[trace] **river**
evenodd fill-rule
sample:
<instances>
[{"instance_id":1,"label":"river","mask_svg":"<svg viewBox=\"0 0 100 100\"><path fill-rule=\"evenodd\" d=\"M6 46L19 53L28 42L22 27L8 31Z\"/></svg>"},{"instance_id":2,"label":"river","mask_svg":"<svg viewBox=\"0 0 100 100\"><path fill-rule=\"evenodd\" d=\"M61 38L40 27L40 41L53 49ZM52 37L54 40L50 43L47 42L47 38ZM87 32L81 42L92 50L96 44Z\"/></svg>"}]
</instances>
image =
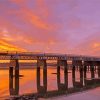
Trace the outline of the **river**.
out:
<instances>
[{"instance_id":1,"label":"river","mask_svg":"<svg viewBox=\"0 0 100 100\"><path fill-rule=\"evenodd\" d=\"M37 83L36 72L36 68L32 68L34 69L20 69L20 75L23 75L23 77L20 77L19 82L19 95L31 93L36 93L37 91ZM9 70L2 69L1 71L0 69L0 98L8 96L10 96L9 87ZM49 67L47 70L47 91L57 90L58 89L57 86L57 76L56 72L57 74L57 69L54 67ZM72 74L70 69L68 72L68 87L73 87L72 80ZM64 77L63 77L64 75L63 70L62 68L60 73L61 75L60 79L61 77L61 82L64 82ZM43 72L42 68L40 72L41 81L41 85L43 82L43 77L42 70ZM80 73L76 72L77 78L75 79L79 80L79 74ZM88 78L90 77L90 73L88 73Z\"/></svg>"}]
</instances>

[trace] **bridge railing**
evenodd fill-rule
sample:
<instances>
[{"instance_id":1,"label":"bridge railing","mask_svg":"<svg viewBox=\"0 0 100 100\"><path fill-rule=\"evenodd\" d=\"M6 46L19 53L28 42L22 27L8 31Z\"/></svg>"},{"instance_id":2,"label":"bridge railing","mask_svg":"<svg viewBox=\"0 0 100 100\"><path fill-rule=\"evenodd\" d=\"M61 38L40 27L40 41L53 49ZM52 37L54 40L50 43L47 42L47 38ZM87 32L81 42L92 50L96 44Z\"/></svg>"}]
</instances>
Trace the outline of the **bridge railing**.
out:
<instances>
[{"instance_id":1,"label":"bridge railing","mask_svg":"<svg viewBox=\"0 0 100 100\"><path fill-rule=\"evenodd\" d=\"M16 56L14 57L23 56L31 56L44 57L54 57L63 59L67 59L72 60L72 59L77 60L85 60L83 59L88 60L92 60L90 61L95 60L93 61L99 60L100 62L100 57L94 56L81 55L69 54L64 54L54 53L50 53L36 52L10 52L6 51L4 52L0 52L0 56L5 56L3 55L12 56Z\"/></svg>"}]
</instances>

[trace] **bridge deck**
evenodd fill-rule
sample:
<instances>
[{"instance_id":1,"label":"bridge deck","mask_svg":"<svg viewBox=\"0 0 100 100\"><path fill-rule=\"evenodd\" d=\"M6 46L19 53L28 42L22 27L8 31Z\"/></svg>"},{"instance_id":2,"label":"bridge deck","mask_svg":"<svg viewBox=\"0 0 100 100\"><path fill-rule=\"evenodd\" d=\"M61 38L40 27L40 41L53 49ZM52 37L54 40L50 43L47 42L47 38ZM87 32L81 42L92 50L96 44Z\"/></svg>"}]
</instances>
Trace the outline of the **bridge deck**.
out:
<instances>
[{"instance_id":1,"label":"bridge deck","mask_svg":"<svg viewBox=\"0 0 100 100\"><path fill-rule=\"evenodd\" d=\"M92 56L79 55L67 54L63 54L49 53L39 53L25 52L18 52L20 53L16 52L18 53L14 52L0 52L0 60L8 60L12 59L27 60L43 60L41 59L45 60L43 59L48 60L76 60L91 61L100 61L100 57Z\"/></svg>"}]
</instances>

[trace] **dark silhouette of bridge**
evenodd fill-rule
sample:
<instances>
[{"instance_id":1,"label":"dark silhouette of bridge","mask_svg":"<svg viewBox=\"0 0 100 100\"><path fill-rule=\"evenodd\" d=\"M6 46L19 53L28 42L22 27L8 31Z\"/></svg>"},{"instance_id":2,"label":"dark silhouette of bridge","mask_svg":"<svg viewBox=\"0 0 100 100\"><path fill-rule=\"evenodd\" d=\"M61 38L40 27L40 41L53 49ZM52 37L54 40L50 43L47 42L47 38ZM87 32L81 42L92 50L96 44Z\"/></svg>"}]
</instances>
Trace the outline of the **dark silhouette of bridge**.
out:
<instances>
[{"instance_id":1,"label":"dark silhouette of bridge","mask_svg":"<svg viewBox=\"0 0 100 100\"><path fill-rule=\"evenodd\" d=\"M90 56L75 55L69 54L62 54L44 53L32 53L28 52L22 53L12 53L7 52L3 53L0 53L0 60L10 60L9 71L9 75L10 83L9 85L10 89L10 93L13 94L18 94L19 88L19 84L18 86L19 80L19 60L37 60L37 65L36 70L37 68L37 75L36 73L37 79L37 87L38 93L43 94L47 93L47 64L47 60L56 60L57 62L57 76L58 90L61 91L65 91L63 92L69 91L68 86L68 61L71 61L72 63L72 68L71 66L72 74L72 79L74 88L78 88L79 89L85 87L83 86L87 87L95 85L100 85L100 57ZM43 70L43 84L41 87L40 78L40 66L42 66ZM65 82L61 83L60 74L60 70L63 65L64 77L64 81ZM80 81L77 81L76 79L75 70L77 70L77 68L80 74ZM87 71L90 70L91 76L91 77L89 80L87 77ZM95 71L97 72L99 78L95 77ZM16 87L13 87L13 78L15 78L15 84L14 86ZM15 77L13 77L14 75L13 70L15 70ZM17 92L13 92L16 90L17 90Z\"/></svg>"},{"instance_id":2,"label":"dark silhouette of bridge","mask_svg":"<svg viewBox=\"0 0 100 100\"><path fill-rule=\"evenodd\" d=\"M100 57L92 56L81 55L67 54L63 54L49 53L41 53L27 52L18 52L20 53L16 52L0 52L0 60L8 60L12 59L27 60L76 60L91 61L100 61Z\"/></svg>"}]
</instances>

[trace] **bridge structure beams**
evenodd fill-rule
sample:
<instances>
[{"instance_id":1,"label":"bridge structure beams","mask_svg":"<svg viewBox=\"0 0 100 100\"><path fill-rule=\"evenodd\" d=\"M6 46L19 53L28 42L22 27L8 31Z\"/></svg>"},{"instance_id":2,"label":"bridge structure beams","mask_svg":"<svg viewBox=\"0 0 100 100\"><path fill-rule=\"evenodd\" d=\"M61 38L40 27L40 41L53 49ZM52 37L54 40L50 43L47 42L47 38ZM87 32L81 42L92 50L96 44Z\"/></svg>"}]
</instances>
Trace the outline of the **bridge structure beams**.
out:
<instances>
[{"instance_id":1,"label":"bridge structure beams","mask_svg":"<svg viewBox=\"0 0 100 100\"><path fill-rule=\"evenodd\" d=\"M98 76L100 79L100 61L98 61L97 63L98 69L97 67L98 72Z\"/></svg>"},{"instance_id":2,"label":"bridge structure beams","mask_svg":"<svg viewBox=\"0 0 100 100\"><path fill-rule=\"evenodd\" d=\"M47 91L47 65L46 60L37 60L37 89L38 93L46 93ZM40 69L41 65L43 68L43 87L41 84L40 73Z\"/></svg>"},{"instance_id":3,"label":"bridge structure beams","mask_svg":"<svg viewBox=\"0 0 100 100\"><path fill-rule=\"evenodd\" d=\"M95 67L98 66L98 78L100 75L100 68L99 67L100 63L99 65L100 62L96 61L84 61L84 82L86 86L90 86L98 83L99 82L100 84L100 79L96 78L95 75ZM86 70L88 65L89 67L90 65L90 71L91 75L90 79L87 79L87 70Z\"/></svg>"},{"instance_id":4,"label":"bridge structure beams","mask_svg":"<svg viewBox=\"0 0 100 100\"><path fill-rule=\"evenodd\" d=\"M73 65L72 70L72 77L73 85L75 88L79 88L83 87L83 69L82 60L73 60L72 63L72 67ZM79 81L76 81L75 68L76 70L75 66L76 67L79 66L79 72L80 76Z\"/></svg>"},{"instance_id":5,"label":"bridge structure beams","mask_svg":"<svg viewBox=\"0 0 100 100\"><path fill-rule=\"evenodd\" d=\"M15 59L15 60L10 60L10 67L9 67L9 90L10 90L10 95L18 95L19 94L19 62L18 62L18 59ZM14 69L15 68L15 70ZM14 72L15 71L15 72Z\"/></svg>"},{"instance_id":6,"label":"bridge structure beams","mask_svg":"<svg viewBox=\"0 0 100 100\"><path fill-rule=\"evenodd\" d=\"M91 61L84 61L84 82L85 86L90 86L94 84L94 81L93 80L95 76L94 73L94 69L93 62ZM90 67L90 71L91 75L90 79L87 79L87 68Z\"/></svg>"},{"instance_id":7,"label":"bridge structure beams","mask_svg":"<svg viewBox=\"0 0 100 100\"><path fill-rule=\"evenodd\" d=\"M13 95L14 90L13 87L13 67L9 67L9 85L10 95Z\"/></svg>"},{"instance_id":8,"label":"bridge structure beams","mask_svg":"<svg viewBox=\"0 0 100 100\"><path fill-rule=\"evenodd\" d=\"M16 78L19 77L19 64L18 60L15 60L16 65L15 68L15 76Z\"/></svg>"},{"instance_id":9,"label":"bridge structure beams","mask_svg":"<svg viewBox=\"0 0 100 100\"><path fill-rule=\"evenodd\" d=\"M94 82L96 84L100 84L100 61L94 61L93 64L95 68L96 66L96 69L94 69L94 72L98 74L97 75L98 77L93 76L95 77ZM96 70L97 70L97 71L96 72Z\"/></svg>"},{"instance_id":10,"label":"bridge structure beams","mask_svg":"<svg viewBox=\"0 0 100 100\"><path fill-rule=\"evenodd\" d=\"M86 66L86 71L90 72L88 71L90 71L90 66Z\"/></svg>"},{"instance_id":11,"label":"bridge structure beams","mask_svg":"<svg viewBox=\"0 0 100 100\"><path fill-rule=\"evenodd\" d=\"M100 61L95 61L93 62L94 66L94 71L97 72L98 76L99 79L100 77Z\"/></svg>"},{"instance_id":12,"label":"bridge structure beams","mask_svg":"<svg viewBox=\"0 0 100 100\"><path fill-rule=\"evenodd\" d=\"M61 91L66 91L68 88L68 70L67 61L65 60L57 60L57 76L58 90ZM61 76L60 71L61 68L65 69L64 70L64 82L62 84L60 77Z\"/></svg>"}]
</instances>

